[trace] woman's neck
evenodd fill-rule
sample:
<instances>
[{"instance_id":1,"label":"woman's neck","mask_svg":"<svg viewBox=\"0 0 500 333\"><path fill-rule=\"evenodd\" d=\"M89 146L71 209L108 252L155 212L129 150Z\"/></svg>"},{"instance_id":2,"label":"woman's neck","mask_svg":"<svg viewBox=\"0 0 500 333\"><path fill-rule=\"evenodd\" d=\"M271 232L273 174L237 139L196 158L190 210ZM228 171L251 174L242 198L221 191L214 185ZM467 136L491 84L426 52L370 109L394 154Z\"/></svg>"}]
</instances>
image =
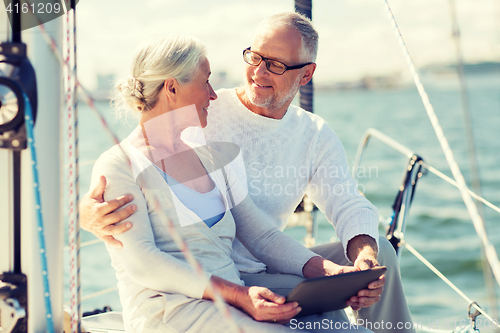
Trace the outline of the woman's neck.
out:
<instances>
[{"instance_id":1,"label":"woman's neck","mask_svg":"<svg viewBox=\"0 0 500 333\"><path fill-rule=\"evenodd\" d=\"M186 150L190 148L181 139L181 134L188 126L184 125L182 119L182 114L176 110L169 110L157 104L153 109L142 113L139 122L139 126L144 137L144 144L152 149L161 151L165 154L175 154Z\"/></svg>"}]
</instances>

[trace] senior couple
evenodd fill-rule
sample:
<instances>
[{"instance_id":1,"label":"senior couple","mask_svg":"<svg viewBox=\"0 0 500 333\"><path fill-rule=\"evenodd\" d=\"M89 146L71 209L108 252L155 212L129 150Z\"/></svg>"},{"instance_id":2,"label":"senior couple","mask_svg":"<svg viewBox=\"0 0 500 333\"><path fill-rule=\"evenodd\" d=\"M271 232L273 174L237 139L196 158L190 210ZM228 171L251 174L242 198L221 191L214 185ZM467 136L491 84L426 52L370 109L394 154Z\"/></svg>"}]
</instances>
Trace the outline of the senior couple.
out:
<instances>
[{"instance_id":1,"label":"senior couple","mask_svg":"<svg viewBox=\"0 0 500 333\"><path fill-rule=\"evenodd\" d=\"M140 49L133 60L131 78L117 85L115 103L137 111L139 118L139 125L124 141L102 154L94 166L91 189L81 203L81 226L105 241L116 272L127 332L231 332L231 321L216 308L214 289L228 305L230 315L242 332L264 332L319 331L383 331L411 326L411 319L402 288L396 256L390 244L378 235L378 211L357 190L357 182L344 173L329 174L328 170L348 169L344 149L338 137L320 117L290 105L300 86L310 81L316 68L318 34L308 19L296 13L284 13L269 17L260 25L252 46L242 51L245 63L245 86L234 89L223 89L215 93L209 83L210 67L203 44L191 37L171 36L154 39ZM284 295L304 279L366 269L381 265L388 267L386 274L347 301L359 322L366 326L331 325L327 328L313 323L344 323L348 321L343 310L299 318L303 325L291 325L289 321L301 311L297 303L285 303ZM340 241L307 249L281 231L304 194L308 195L334 226ZM179 235L203 270L204 279L185 259L181 244L175 241L173 234ZM400 332L415 332L411 329L396 329ZM200 132L193 127L204 128L200 139Z\"/></svg>"}]
</instances>

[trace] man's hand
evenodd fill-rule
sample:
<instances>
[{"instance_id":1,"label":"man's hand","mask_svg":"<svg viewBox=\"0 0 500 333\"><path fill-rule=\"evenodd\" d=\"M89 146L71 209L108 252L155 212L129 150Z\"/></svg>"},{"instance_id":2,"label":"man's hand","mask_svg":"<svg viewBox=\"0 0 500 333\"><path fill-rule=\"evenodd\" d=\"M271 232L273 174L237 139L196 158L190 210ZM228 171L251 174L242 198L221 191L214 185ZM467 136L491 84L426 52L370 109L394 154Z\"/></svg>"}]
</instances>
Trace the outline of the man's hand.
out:
<instances>
[{"instance_id":1,"label":"man's hand","mask_svg":"<svg viewBox=\"0 0 500 333\"><path fill-rule=\"evenodd\" d=\"M347 255L350 261L354 263L354 267L356 267L360 270L364 270L375 267L379 266L377 259L378 250L376 241L372 237L365 235L358 235L349 240L347 247Z\"/></svg>"},{"instance_id":2,"label":"man's hand","mask_svg":"<svg viewBox=\"0 0 500 333\"><path fill-rule=\"evenodd\" d=\"M86 194L82 199L80 205L80 218L79 222L82 229L90 232L103 241L112 246L120 248L124 245L113 237L113 236L124 232L132 227L132 223L129 222L117 224L130 216L137 209L135 205L130 205L120 210L116 210L133 200L132 195L128 194L107 202L105 202L103 196L106 185L106 180L104 176L101 176L99 182L96 187Z\"/></svg>"},{"instance_id":3,"label":"man's hand","mask_svg":"<svg viewBox=\"0 0 500 333\"><path fill-rule=\"evenodd\" d=\"M374 304L380 300L380 296L382 293L385 282L385 275L383 275L377 280L372 282L368 285L368 289L363 289L358 292L357 296L353 296L347 301L347 305L350 306L354 310L359 310L363 307L368 307Z\"/></svg>"},{"instance_id":4,"label":"man's hand","mask_svg":"<svg viewBox=\"0 0 500 333\"><path fill-rule=\"evenodd\" d=\"M377 259L378 248L376 242L372 237L365 235L358 235L350 240L347 247L347 254L349 259L354 263L354 267L358 270L365 270L379 266ZM363 307L368 307L374 304L380 300L380 296L382 293L385 282L385 277L383 274L379 279L370 283L367 289L360 290L357 295L350 298L347 303L350 306L355 310L359 310Z\"/></svg>"},{"instance_id":5,"label":"man's hand","mask_svg":"<svg viewBox=\"0 0 500 333\"><path fill-rule=\"evenodd\" d=\"M360 270L351 266L342 266L334 263L319 256L311 258L303 267L303 273L304 277L309 278L337 275L338 274L352 272Z\"/></svg>"}]
</instances>

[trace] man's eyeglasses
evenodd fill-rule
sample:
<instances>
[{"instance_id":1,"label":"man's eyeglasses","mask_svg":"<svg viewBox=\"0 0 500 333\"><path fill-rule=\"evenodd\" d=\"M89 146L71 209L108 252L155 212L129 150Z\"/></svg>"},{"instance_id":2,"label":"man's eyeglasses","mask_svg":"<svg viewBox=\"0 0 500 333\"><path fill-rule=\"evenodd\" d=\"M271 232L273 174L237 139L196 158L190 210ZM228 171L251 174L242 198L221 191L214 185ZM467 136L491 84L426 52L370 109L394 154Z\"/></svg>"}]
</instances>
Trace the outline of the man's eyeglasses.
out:
<instances>
[{"instance_id":1,"label":"man's eyeglasses","mask_svg":"<svg viewBox=\"0 0 500 333\"><path fill-rule=\"evenodd\" d=\"M313 63L311 62L293 66L289 66L279 61L271 59L264 57L259 54L255 52L250 50L250 46L243 51L243 58L246 63L253 66L259 66L263 60L265 61L267 70L272 73L279 75L283 74L288 70L290 70L302 68Z\"/></svg>"}]
</instances>

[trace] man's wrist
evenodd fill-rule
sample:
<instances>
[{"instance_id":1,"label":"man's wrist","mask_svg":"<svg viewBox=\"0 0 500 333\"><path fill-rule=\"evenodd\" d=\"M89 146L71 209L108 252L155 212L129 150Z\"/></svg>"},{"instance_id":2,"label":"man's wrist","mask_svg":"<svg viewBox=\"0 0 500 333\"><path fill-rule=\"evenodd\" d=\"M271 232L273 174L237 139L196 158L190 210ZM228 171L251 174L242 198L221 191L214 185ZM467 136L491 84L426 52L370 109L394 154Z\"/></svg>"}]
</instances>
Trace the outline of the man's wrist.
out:
<instances>
[{"instance_id":1,"label":"man's wrist","mask_svg":"<svg viewBox=\"0 0 500 333\"><path fill-rule=\"evenodd\" d=\"M349 260L354 263L360 254L363 253L364 256L369 256L375 259L377 258L378 250L377 243L374 238L368 235L362 234L363 235L358 235L349 240L347 247L347 255Z\"/></svg>"},{"instance_id":2,"label":"man's wrist","mask_svg":"<svg viewBox=\"0 0 500 333\"><path fill-rule=\"evenodd\" d=\"M320 256L315 256L313 257L307 261L303 268L303 276L307 278L311 278L323 276L328 275L327 272L325 265L326 260Z\"/></svg>"}]
</instances>

